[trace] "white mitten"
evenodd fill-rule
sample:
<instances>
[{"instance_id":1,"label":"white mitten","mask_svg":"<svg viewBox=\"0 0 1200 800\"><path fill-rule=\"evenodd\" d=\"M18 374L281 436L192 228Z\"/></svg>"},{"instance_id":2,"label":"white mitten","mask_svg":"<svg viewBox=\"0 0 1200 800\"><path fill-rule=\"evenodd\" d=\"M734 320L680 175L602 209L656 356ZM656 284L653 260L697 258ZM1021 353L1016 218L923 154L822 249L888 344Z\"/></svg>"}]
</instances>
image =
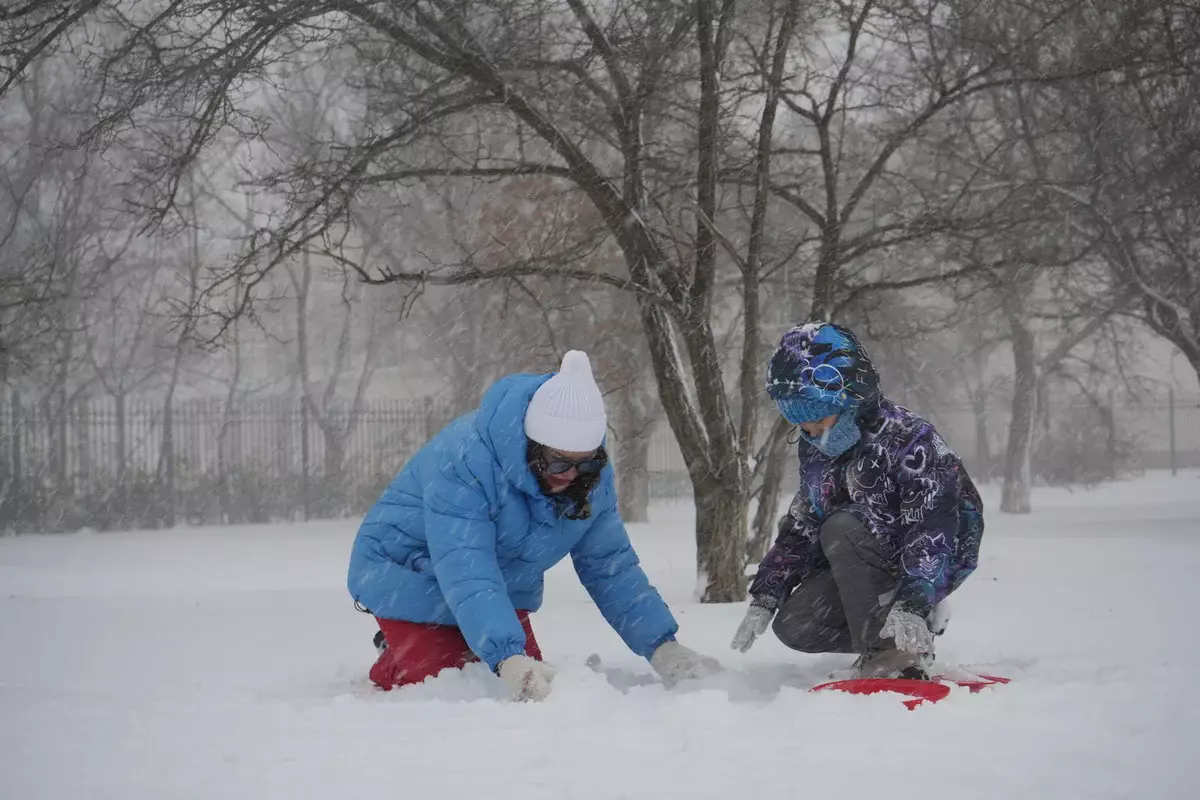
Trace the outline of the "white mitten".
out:
<instances>
[{"instance_id":1,"label":"white mitten","mask_svg":"<svg viewBox=\"0 0 1200 800\"><path fill-rule=\"evenodd\" d=\"M918 615L894 606L889 613L880 632L881 637L890 637L894 639L897 649L916 654L923 654L932 652L934 644L934 635L925 619Z\"/></svg>"},{"instance_id":2,"label":"white mitten","mask_svg":"<svg viewBox=\"0 0 1200 800\"><path fill-rule=\"evenodd\" d=\"M507 686L513 701L540 701L549 694L555 671L544 663L523 654L518 654L505 659L499 666L499 676Z\"/></svg>"},{"instance_id":3,"label":"white mitten","mask_svg":"<svg viewBox=\"0 0 1200 800\"><path fill-rule=\"evenodd\" d=\"M939 636L944 634L947 628L952 615L952 610L949 604L948 600L944 599L935 607L930 619L929 627L935 635Z\"/></svg>"},{"instance_id":4,"label":"white mitten","mask_svg":"<svg viewBox=\"0 0 1200 800\"><path fill-rule=\"evenodd\" d=\"M722 667L715 659L698 653L680 644L676 641L670 640L657 647L650 660L651 667L659 674L666 686L670 687L683 680L702 678L722 672Z\"/></svg>"},{"instance_id":5,"label":"white mitten","mask_svg":"<svg viewBox=\"0 0 1200 800\"><path fill-rule=\"evenodd\" d=\"M761 605L751 604L737 630L731 642L731 648L744 653L749 650L757 638L767 630L775 614L774 610Z\"/></svg>"}]
</instances>

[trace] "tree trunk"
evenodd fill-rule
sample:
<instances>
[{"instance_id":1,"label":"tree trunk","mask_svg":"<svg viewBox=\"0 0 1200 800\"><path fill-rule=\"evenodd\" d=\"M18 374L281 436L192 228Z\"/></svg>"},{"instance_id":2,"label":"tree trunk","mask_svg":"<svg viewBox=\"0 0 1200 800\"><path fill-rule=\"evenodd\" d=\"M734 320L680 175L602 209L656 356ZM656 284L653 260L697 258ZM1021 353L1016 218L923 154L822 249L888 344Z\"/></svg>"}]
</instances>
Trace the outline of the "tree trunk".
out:
<instances>
[{"instance_id":1,"label":"tree trunk","mask_svg":"<svg viewBox=\"0 0 1200 800\"><path fill-rule=\"evenodd\" d=\"M1107 405L1099 405L1100 414L1105 433L1105 456L1104 475L1110 480L1116 480L1118 471L1118 464L1120 459L1115 418L1116 410L1115 402L1112 391L1110 389Z\"/></svg>"},{"instance_id":2,"label":"tree trunk","mask_svg":"<svg viewBox=\"0 0 1200 800\"><path fill-rule=\"evenodd\" d=\"M346 486L345 463L346 447L348 442L347 427L338 423L336 410L325 409L325 423L321 427L325 447L323 464L324 476L321 495L321 516L334 517L345 509L345 490Z\"/></svg>"},{"instance_id":3,"label":"tree trunk","mask_svg":"<svg viewBox=\"0 0 1200 800\"><path fill-rule=\"evenodd\" d=\"M1049 369L1053 369L1053 365L1049 365L1042 369L1037 370L1038 379L1036 384L1035 427L1032 450L1036 454L1042 444L1049 439L1051 422L1050 417L1050 392L1048 376Z\"/></svg>"},{"instance_id":4,"label":"tree trunk","mask_svg":"<svg viewBox=\"0 0 1200 800\"><path fill-rule=\"evenodd\" d=\"M127 422L126 395L122 392L115 395L115 423L116 427L115 448L115 456L116 478L119 492L123 492L125 486L128 463Z\"/></svg>"},{"instance_id":5,"label":"tree trunk","mask_svg":"<svg viewBox=\"0 0 1200 800\"><path fill-rule=\"evenodd\" d=\"M217 406L219 410L219 425L216 446L218 503L220 510L221 524L227 525L235 523L230 493L228 445L229 432L231 428L233 396L234 390L231 386L225 404Z\"/></svg>"},{"instance_id":6,"label":"tree trunk","mask_svg":"<svg viewBox=\"0 0 1200 800\"><path fill-rule=\"evenodd\" d=\"M175 394L178 386L183 357L184 340L181 336L177 343L170 378L162 401L163 417L163 430L155 476L160 491L161 507L160 524L169 527L174 527L176 518L175 475L175 451L173 410Z\"/></svg>"},{"instance_id":7,"label":"tree trunk","mask_svg":"<svg viewBox=\"0 0 1200 800\"><path fill-rule=\"evenodd\" d=\"M656 421L651 412L652 396L642 381L636 381L622 387L616 394L617 402L614 417L618 444L615 467L617 480L619 512L625 522L647 522L650 497L649 459L651 438Z\"/></svg>"},{"instance_id":8,"label":"tree trunk","mask_svg":"<svg viewBox=\"0 0 1200 800\"><path fill-rule=\"evenodd\" d=\"M714 603L742 602L745 598L746 585L743 560L744 536L731 535L736 532L746 530L748 519L748 493L741 490L736 481L725 481L721 473L715 473L706 479L693 481L696 512L697 570L697 586L699 602Z\"/></svg>"},{"instance_id":9,"label":"tree trunk","mask_svg":"<svg viewBox=\"0 0 1200 800\"><path fill-rule=\"evenodd\" d=\"M1165 322L1163 320L1164 312L1154 313L1154 306L1147 301L1147 310L1144 318L1154 332L1175 346L1184 356L1196 375L1200 380L1200 306L1189 316L1188 321L1196 320L1196 324L1188 325L1179 319L1178 315L1169 316Z\"/></svg>"},{"instance_id":10,"label":"tree trunk","mask_svg":"<svg viewBox=\"0 0 1200 800\"><path fill-rule=\"evenodd\" d=\"M768 550L776 532L779 515L778 511L783 493L783 479L788 459L792 451L787 440L787 434L790 424L780 415L768 435L767 450L762 471L762 479L758 493L758 504L755 514L751 537L747 543L745 558L748 563L756 563L761 560Z\"/></svg>"},{"instance_id":11,"label":"tree trunk","mask_svg":"<svg viewBox=\"0 0 1200 800\"><path fill-rule=\"evenodd\" d=\"M55 481L57 493L61 499L66 500L73 495L73 482L69 479L68 470L69 453L68 448L68 434L70 407L71 403L65 378L57 390L57 401L54 405L54 434L53 438Z\"/></svg>"},{"instance_id":12,"label":"tree trunk","mask_svg":"<svg viewBox=\"0 0 1200 800\"><path fill-rule=\"evenodd\" d=\"M176 517L174 420L173 415L174 398L180 379L182 366L189 345L186 328L176 339L170 376L162 402L163 414L163 432L155 477L162 504L161 509L160 524L174 528ZM202 257L199 221L197 217L197 192L193 183L190 187L190 202L191 224L188 240L189 253L188 270L188 309L194 305L198 289L198 275Z\"/></svg>"},{"instance_id":13,"label":"tree trunk","mask_svg":"<svg viewBox=\"0 0 1200 800\"><path fill-rule=\"evenodd\" d=\"M75 355L75 335L69 330L64 337L62 350L59 356L53 387L45 399L45 407L52 412L48 419L52 424L49 437L51 464L54 474L53 486L50 498L51 513L55 519L65 519L68 507L72 506L73 482L68 480L67 421L68 408L71 404L71 393L69 389L71 365Z\"/></svg>"},{"instance_id":14,"label":"tree trunk","mask_svg":"<svg viewBox=\"0 0 1200 800\"><path fill-rule=\"evenodd\" d=\"M719 361L713 352L703 352L705 341L711 346L711 328L704 324L690 333L695 340L689 350L703 357L693 360L691 388L687 385L674 328L662 309L644 300L639 303L659 395L687 467L697 510L696 529L698 571L701 583L697 588L701 603L740 602L744 600L742 558L748 522L748 474L725 399ZM699 409L691 402L689 388L700 397Z\"/></svg>"},{"instance_id":15,"label":"tree trunk","mask_svg":"<svg viewBox=\"0 0 1200 800\"><path fill-rule=\"evenodd\" d=\"M1031 512L1031 453L1037 407L1038 382L1036 356L1033 336L1018 317L1009 314L1015 369L1012 409L1006 455L1005 473L1001 502L1001 512L1025 514Z\"/></svg>"},{"instance_id":16,"label":"tree trunk","mask_svg":"<svg viewBox=\"0 0 1200 800\"><path fill-rule=\"evenodd\" d=\"M979 465L980 477L990 481L992 477L993 466L988 425L988 412L986 396L983 392L972 393L971 404L974 418L975 434L975 461Z\"/></svg>"},{"instance_id":17,"label":"tree trunk","mask_svg":"<svg viewBox=\"0 0 1200 800\"><path fill-rule=\"evenodd\" d=\"M232 355L233 359L233 368L224 401L220 406L219 427L217 439L218 494L223 524L231 524L235 522L235 511L230 493L229 474L230 446L230 433L236 406L238 402L238 392L243 364L238 321L235 320L232 327L233 337Z\"/></svg>"},{"instance_id":18,"label":"tree trunk","mask_svg":"<svg viewBox=\"0 0 1200 800\"><path fill-rule=\"evenodd\" d=\"M630 435L622 440L615 466L618 492L619 512L624 522L637 523L649 522L648 511L650 497L648 464L650 447L650 438L645 435Z\"/></svg>"},{"instance_id":19,"label":"tree trunk","mask_svg":"<svg viewBox=\"0 0 1200 800\"><path fill-rule=\"evenodd\" d=\"M163 402L162 438L159 453L158 467L155 480L156 486L155 496L152 501L154 508L153 517L156 526L170 528L175 526L176 515L175 510L174 425L172 396L170 394Z\"/></svg>"},{"instance_id":20,"label":"tree trunk","mask_svg":"<svg viewBox=\"0 0 1200 800\"><path fill-rule=\"evenodd\" d=\"M1200 380L1200 349L1192 351L1194 350L1185 351L1185 355L1195 374L1198 380Z\"/></svg>"},{"instance_id":21,"label":"tree trunk","mask_svg":"<svg viewBox=\"0 0 1200 800\"><path fill-rule=\"evenodd\" d=\"M684 337L687 343L707 440L707 456L688 465L697 511L697 542L698 574L703 580L702 602L711 603L739 602L745 599L743 556L748 529L749 473L744 447L753 446L738 440L721 377L720 363L710 327L696 319Z\"/></svg>"}]
</instances>

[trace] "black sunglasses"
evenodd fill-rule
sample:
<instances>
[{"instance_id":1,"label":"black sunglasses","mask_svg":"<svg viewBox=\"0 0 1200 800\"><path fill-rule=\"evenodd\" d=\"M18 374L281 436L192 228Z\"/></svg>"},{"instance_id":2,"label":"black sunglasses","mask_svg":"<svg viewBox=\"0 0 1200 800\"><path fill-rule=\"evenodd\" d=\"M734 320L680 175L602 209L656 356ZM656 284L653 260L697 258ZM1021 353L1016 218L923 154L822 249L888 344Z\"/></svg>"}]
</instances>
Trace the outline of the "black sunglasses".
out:
<instances>
[{"instance_id":1,"label":"black sunglasses","mask_svg":"<svg viewBox=\"0 0 1200 800\"><path fill-rule=\"evenodd\" d=\"M574 460L565 458L560 456L548 457L545 461L544 471L548 474L556 475L563 474L574 467L580 475L591 475L600 472L606 464L606 459L602 452L582 459Z\"/></svg>"}]
</instances>

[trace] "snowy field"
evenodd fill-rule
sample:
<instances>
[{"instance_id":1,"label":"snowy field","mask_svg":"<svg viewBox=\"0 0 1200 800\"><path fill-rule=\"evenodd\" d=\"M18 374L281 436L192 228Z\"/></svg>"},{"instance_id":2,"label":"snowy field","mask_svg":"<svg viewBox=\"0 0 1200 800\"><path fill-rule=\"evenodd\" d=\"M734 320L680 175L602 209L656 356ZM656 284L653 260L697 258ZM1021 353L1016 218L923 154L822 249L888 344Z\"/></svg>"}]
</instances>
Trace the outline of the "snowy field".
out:
<instances>
[{"instance_id":1,"label":"snowy field","mask_svg":"<svg viewBox=\"0 0 1200 800\"><path fill-rule=\"evenodd\" d=\"M1156 476L1086 492L1038 491L1031 517L1000 516L992 490L980 569L956 596L954 616L939 653L941 662L1009 676L1013 684L908 711L895 697L806 692L849 658L806 656L787 651L769 635L744 657L727 649L744 605L694 605L690 508L657 506L651 524L630 527L646 569L681 619L681 641L720 657L729 672L705 685L667 691L603 622L564 561L550 574L546 605L532 620L545 653L561 670L551 697L541 705L510 704L496 679L476 667L392 694L372 690L364 676L374 656L372 619L354 611L343 584L355 522L0 539L0 799L55 800L226 798L554 798L922 798L1200 798L1192 762L1200 721L1200 587L1200 475ZM611 671L600 675L583 664L593 651Z\"/></svg>"}]
</instances>

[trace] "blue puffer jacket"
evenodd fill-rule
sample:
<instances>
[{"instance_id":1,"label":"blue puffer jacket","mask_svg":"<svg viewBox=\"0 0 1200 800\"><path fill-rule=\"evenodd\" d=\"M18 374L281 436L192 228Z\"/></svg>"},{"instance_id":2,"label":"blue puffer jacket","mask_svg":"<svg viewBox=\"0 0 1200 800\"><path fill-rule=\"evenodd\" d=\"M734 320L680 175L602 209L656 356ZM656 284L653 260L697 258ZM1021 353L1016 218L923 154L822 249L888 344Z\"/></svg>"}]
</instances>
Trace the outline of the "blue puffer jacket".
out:
<instances>
[{"instance_id":1,"label":"blue puffer jacket","mask_svg":"<svg viewBox=\"0 0 1200 800\"><path fill-rule=\"evenodd\" d=\"M554 503L541 492L527 462L524 414L535 390L551 375L519 375L502 378L487 391L478 410L453 421L412 458L365 516L353 545L347 585L351 596L378 617L459 626L471 650L493 670L507 657L524 652L526 637L514 610L536 611L542 604L545 572L570 553L579 578L605 618L633 652L648 659L660 643L674 638L678 623L643 572L618 512L612 467L607 466L591 495L592 515L586 520L571 520L557 514Z\"/></svg>"}]
</instances>

